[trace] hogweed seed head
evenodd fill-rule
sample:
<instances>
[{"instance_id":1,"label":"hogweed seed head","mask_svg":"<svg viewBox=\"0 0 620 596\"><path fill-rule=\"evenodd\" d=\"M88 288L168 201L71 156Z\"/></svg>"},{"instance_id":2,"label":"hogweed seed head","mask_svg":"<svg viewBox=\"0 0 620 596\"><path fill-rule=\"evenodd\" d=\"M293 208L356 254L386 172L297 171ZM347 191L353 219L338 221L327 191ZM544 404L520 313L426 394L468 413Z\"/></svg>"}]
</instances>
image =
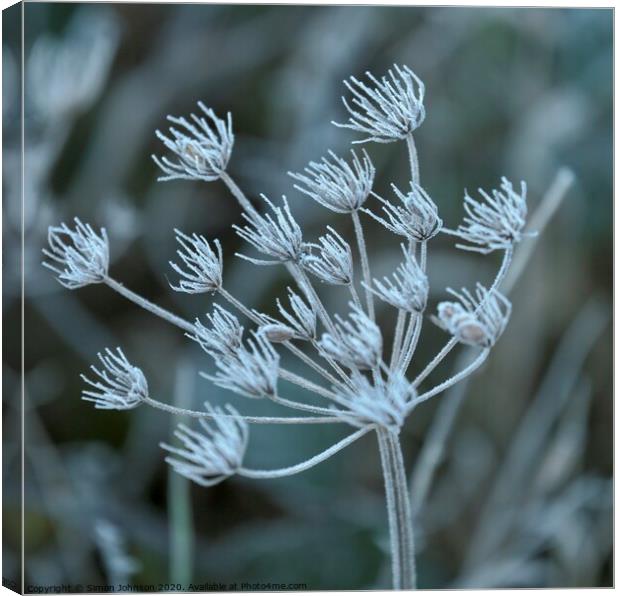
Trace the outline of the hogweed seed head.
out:
<instances>
[{"instance_id":1,"label":"hogweed seed head","mask_svg":"<svg viewBox=\"0 0 620 596\"><path fill-rule=\"evenodd\" d=\"M109 260L109 247L107 235L105 229L101 228L99 236L89 224L84 224L76 216L75 220L75 229L70 229L64 222L59 226L49 226L48 231L48 241L49 247L42 250L43 254L50 260L42 262L43 266L54 272L59 283L68 289L76 289L90 284L101 283L108 274Z\"/></svg>"},{"instance_id":2,"label":"hogweed seed head","mask_svg":"<svg viewBox=\"0 0 620 596\"><path fill-rule=\"evenodd\" d=\"M96 409L117 410L125 410L135 408L149 395L147 381L141 369L129 363L121 349L117 348L115 353L107 348L104 354L100 353L97 355L104 368L100 369L91 364L91 369L96 376L94 381L82 374L80 378L92 388L83 390L82 400L93 402Z\"/></svg>"},{"instance_id":3,"label":"hogweed seed head","mask_svg":"<svg viewBox=\"0 0 620 596\"><path fill-rule=\"evenodd\" d=\"M291 310L291 313L285 309L279 299L276 300L279 312L281 315L295 331L297 336L301 339L312 340L316 338L316 322L317 316L315 311L297 294L291 288L287 288Z\"/></svg>"},{"instance_id":4,"label":"hogweed seed head","mask_svg":"<svg viewBox=\"0 0 620 596\"><path fill-rule=\"evenodd\" d=\"M201 101L198 105L206 117L196 115L192 113L190 117L193 123L183 117L179 118L171 116L166 117L169 121L182 128L182 131L170 126L170 137L166 136L157 129L156 134L168 149L177 156L178 160L173 162L167 157L158 157L152 154L152 158L163 172L165 176L158 177L159 181L182 179L212 181L218 179L225 170L231 155L234 142L234 136L232 130L232 118L229 112L225 121L217 117L213 111L205 106Z\"/></svg>"},{"instance_id":5,"label":"hogweed seed head","mask_svg":"<svg viewBox=\"0 0 620 596\"><path fill-rule=\"evenodd\" d=\"M217 253L212 249L205 238L194 233L191 237L175 228L176 238L181 247L176 253L184 263L185 269L170 260L169 265L181 276L178 287L170 284L175 291L189 293L202 293L218 291L222 284L223 258L221 246L218 240L213 240Z\"/></svg>"},{"instance_id":6,"label":"hogweed seed head","mask_svg":"<svg viewBox=\"0 0 620 596\"><path fill-rule=\"evenodd\" d=\"M438 304L438 315L432 318L436 324L450 333L460 342L469 345L487 348L492 347L502 334L508 322L511 312L511 302L497 290L490 292L481 284L477 284L475 297L464 287L460 294L451 289L447 290L459 301L446 301Z\"/></svg>"},{"instance_id":7,"label":"hogweed seed head","mask_svg":"<svg viewBox=\"0 0 620 596\"><path fill-rule=\"evenodd\" d=\"M375 195L383 204L382 210L386 216L381 217L366 209L364 211L392 232L417 242L427 241L438 233L444 224L438 213L437 206L421 186L410 182L411 191L405 195L392 183L393 190L402 204L402 207Z\"/></svg>"},{"instance_id":8,"label":"hogweed seed head","mask_svg":"<svg viewBox=\"0 0 620 596\"><path fill-rule=\"evenodd\" d=\"M413 255L401 243L401 248L404 255L404 262L400 264L392 275L394 282L385 276L383 282L376 279L372 280L376 288L369 287L362 284L382 300L399 309L410 313L421 312L425 310L429 291L428 278L417 263Z\"/></svg>"},{"instance_id":9,"label":"hogweed seed head","mask_svg":"<svg viewBox=\"0 0 620 596\"><path fill-rule=\"evenodd\" d=\"M372 188L375 172L375 168L364 150L362 160L351 150L353 158L350 164L329 150L331 161L324 156L320 162L311 162L303 171L307 174L293 173L288 174L299 183L293 187L307 195L323 206L337 213L348 213L359 209L366 200Z\"/></svg>"},{"instance_id":10,"label":"hogweed seed head","mask_svg":"<svg viewBox=\"0 0 620 596\"><path fill-rule=\"evenodd\" d=\"M527 188L525 182L521 182L521 190L518 194L509 181L503 176L501 183L501 190L492 190L490 195L483 190L479 189L484 201L477 201L465 193L464 206L467 215L464 219L464 223L457 228L455 234L470 244L456 244L457 248L487 254L495 250L507 250L524 237L535 234L522 232L526 223L527 211L526 196Z\"/></svg>"},{"instance_id":11,"label":"hogweed seed head","mask_svg":"<svg viewBox=\"0 0 620 596\"><path fill-rule=\"evenodd\" d=\"M161 447L176 457L168 456L165 460L176 472L204 487L212 486L235 474L241 466L247 448L249 433L247 424L232 406L226 405L224 409L205 403L206 412L214 416L213 421L199 420L203 432L194 431L183 424L179 424L174 434L184 447L179 448L160 442Z\"/></svg>"},{"instance_id":12,"label":"hogweed seed head","mask_svg":"<svg viewBox=\"0 0 620 596\"><path fill-rule=\"evenodd\" d=\"M425 117L425 109L423 104L425 88L423 83L408 66L393 65L394 71L388 70L388 76L383 76L380 81L369 72L365 73L374 86L369 86L353 77L343 83L354 97L351 99L352 107L343 96L342 100L350 116L348 122L341 124L332 121L335 126L351 129L369 136L365 139L354 141L352 143L362 143L371 141L387 143L403 139L421 125Z\"/></svg>"},{"instance_id":13,"label":"hogweed seed head","mask_svg":"<svg viewBox=\"0 0 620 596\"><path fill-rule=\"evenodd\" d=\"M340 362L352 369L373 369L380 364L382 352L382 336L379 328L360 307L353 303L349 303L352 310L349 315L349 320L345 320L336 314L336 333L324 333L319 343L320 349L323 354Z\"/></svg>"},{"instance_id":14,"label":"hogweed seed head","mask_svg":"<svg viewBox=\"0 0 620 596\"><path fill-rule=\"evenodd\" d=\"M232 355L236 354L242 343L243 329L237 318L221 306L216 304L212 313L206 315L211 325L210 328L203 325L197 317L195 323L195 335L187 335L199 344L204 351L215 358L221 355Z\"/></svg>"},{"instance_id":15,"label":"hogweed seed head","mask_svg":"<svg viewBox=\"0 0 620 596\"><path fill-rule=\"evenodd\" d=\"M286 197L283 196L284 207L277 207L262 193L261 198L265 201L273 214L255 215L242 214L248 223L245 227L233 226L239 236L251 244L260 252L276 259L275 263L297 261L300 257L302 250L302 233L290 210ZM274 261L266 261L252 258L242 255L237 255L256 264L263 265L274 264Z\"/></svg>"},{"instance_id":16,"label":"hogweed seed head","mask_svg":"<svg viewBox=\"0 0 620 596\"><path fill-rule=\"evenodd\" d=\"M320 237L318 243L305 243L301 263L304 268L325 283L333 285L348 285L352 283L353 277L353 260L350 246L332 227L328 226L329 233Z\"/></svg>"},{"instance_id":17,"label":"hogweed seed head","mask_svg":"<svg viewBox=\"0 0 620 596\"><path fill-rule=\"evenodd\" d=\"M253 339L247 339L247 346L240 346L235 354L223 355L214 359L218 372L212 376L201 372L200 375L221 387L251 398L258 398L269 397L277 395L277 381L279 374L279 356L263 334L253 332Z\"/></svg>"},{"instance_id":18,"label":"hogweed seed head","mask_svg":"<svg viewBox=\"0 0 620 596\"><path fill-rule=\"evenodd\" d=\"M344 421L354 426L362 427L372 424L391 430L398 430L402 426L407 414L407 407L415 392L411 389L411 385L401 373L395 371L384 385L374 386L369 379L361 374L355 375L350 379L352 386L341 386L334 389L337 396L336 402L346 410L335 409L334 413Z\"/></svg>"}]
</instances>

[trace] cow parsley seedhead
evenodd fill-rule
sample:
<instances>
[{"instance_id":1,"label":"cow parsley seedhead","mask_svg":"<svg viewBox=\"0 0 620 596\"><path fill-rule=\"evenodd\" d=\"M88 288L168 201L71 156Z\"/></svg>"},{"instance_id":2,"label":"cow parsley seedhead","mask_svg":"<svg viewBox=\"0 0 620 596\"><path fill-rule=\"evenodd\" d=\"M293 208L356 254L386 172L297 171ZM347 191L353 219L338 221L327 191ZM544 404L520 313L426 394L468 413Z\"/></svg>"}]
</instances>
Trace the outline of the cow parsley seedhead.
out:
<instances>
[{"instance_id":1,"label":"cow parsley seedhead","mask_svg":"<svg viewBox=\"0 0 620 596\"><path fill-rule=\"evenodd\" d=\"M275 263L296 261L300 258L302 251L302 233L290 210L286 197L283 196L284 207L276 207L266 196L261 194L261 198L265 201L273 214L267 213L263 215L255 214L249 215L245 213L242 214L248 223L245 227L233 226L239 236L251 244L260 252L276 259ZM243 255L238 255L258 265L268 265L274 262L251 258Z\"/></svg>"},{"instance_id":2,"label":"cow parsley seedhead","mask_svg":"<svg viewBox=\"0 0 620 596\"><path fill-rule=\"evenodd\" d=\"M334 333L324 333L319 343L322 354L341 362L351 369L373 369L380 364L382 352L382 338L380 330L376 323L371 320L362 308L353 303L349 303L352 310L349 315L349 320L345 320L336 314L337 325Z\"/></svg>"},{"instance_id":3,"label":"cow parsley seedhead","mask_svg":"<svg viewBox=\"0 0 620 596\"><path fill-rule=\"evenodd\" d=\"M214 359L218 372L213 376L201 373L203 377L221 387L251 398L273 397L277 395L277 381L279 373L279 356L263 334L253 332L253 339L247 339L247 346L241 346L234 354L222 355Z\"/></svg>"},{"instance_id":4,"label":"cow parsley seedhead","mask_svg":"<svg viewBox=\"0 0 620 596\"><path fill-rule=\"evenodd\" d=\"M374 142L387 143L403 139L421 125L425 117L425 109L423 103L425 88L423 83L408 66L393 65L394 70L388 70L388 76L383 76L380 81L369 72L365 73L374 86L369 86L353 77L343 83L353 95L351 106L343 96L342 100L350 115L348 122L341 124L332 121L335 126L352 129L369 136L353 143Z\"/></svg>"},{"instance_id":5,"label":"cow parsley seedhead","mask_svg":"<svg viewBox=\"0 0 620 596\"><path fill-rule=\"evenodd\" d=\"M458 301L447 301L439 303L437 317L432 317L433 321L451 334L460 342L464 344L486 348L492 347L502 334L509 320L511 311L511 302L499 292L495 290L489 292L482 284L477 284L475 297L464 287L460 294L451 289L447 289Z\"/></svg>"},{"instance_id":6,"label":"cow parsley seedhead","mask_svg":"<svg viewBox=\"0 0 620 596\"><path fill-rule=\"evenodd\" d=\"M82 393L82 400L93 402L96 409L117 410L125 410L134 408L149 396L147 381L141 369L129 363L121 349L117 348L115 353L109 349L97 355L103 366L100 370L91 364L91 370L97 375L93 381L82 374L81 379L93 389L84 389Z\"/></svg>"},{"instance_id":7,"label":"cow parsley seedhead","mask_svg":"<svg viewBox=\"0 0 620 596\"><path fill-rule=\"evenodd\" d=\"M189 337L198 343L205 352L215 358L221 355L235 355L241 346L243 334L243 328L239 323L237 318L221 306L216 304L212 313L206 315L211 326L207 327L202 324L198 318L195 321L195 335L188 334Z\"/></svg>"},{"instance_id":8,"label":"cow parsley seedhead","mask_svg":"<svg viewBox=\"0 0 620 596\"><path fill-rule=\"evenodd\" d=\"M404 255L404 262L400 264L392 275L394 282L385 276L383 282L376 279L372 280L376 288L365 286L382 300L401 310L412 313L419 313L425 310L429 289L428 280L426 275L417 263L414 256L401 243L401 248Z\"/></svg>"},{"instance_id":9,"label":"cow parsley seedhead","mask_svg":"<svg viewBox=\"0 0 620 596\"><path fill-rule=\"evenodd\" d=\"M59 283L68 289L76 289L91 284L102 282L108 274L109 260L109 248L107 235L105 229L101 228L99 236L89 224L84 224L76 216L75 221L75 229L70 229L64 222L59 226L49 226L48 231L48 240L49 248L43 249L43 254L50 260L42 262L43 266L54 272Z\"/></svg>"},{"instance_id":10,"label":"cow parsley seedhead","mask_svg":"<svg viewBox=\"0 0 620 596\"><path fill-rule=\"evenodd\" d=\"M294 187L328 209L338 213L348 213L358 210L366 200L371 192L375 173L375 168L364 150L362 160L351 150L353 158L350 164L329 150L330 159L323 157L320 162L311 162L304 170L307 175L289 172L290 176L301 184Z\"/></svg>"},{"instance_id":11,"label":"cow parsley seedhead","mask_svg":"<svg viewBox=\"0 0 620 596\"><path fill-rule=\"evenodd\" d=\"M205 238L194 233L191 237L175 228L176 239L182 248L177 250L177 254L183 262L185 269L171 260L168 264L181 276L178 287L170 283L171 288L176 291L195 294L196 293L216 292L222 286L223 258L221 246L218 240L213 240L217 253L212 249Z\"/></svg>"},{"instance_id":12,"label":"cow parsley seedhead","mask_svg":"<svg viewBox=\"0 0 620 596\"><path fill-rule=\"evenodd\" d=\"M463 223L457 229L455 234L470 244L456 244L457 248L487 254L495 250L505 250L510 248L524 237L533 234L523 232L527 216L526 193L527 189L525 182L521 182L521 193L516 192L509 181L503 176L501 183L501 190L492 190L490 195L483 190L479 189L484 201L477 201L466 193L464 199L464 207L467 214Z\"/></svg>"},{"instance_id":13,"label":"cow parsley seedhead","mask_svg":"<svg viewBox=\"0 0 620 596\"><path fill-rule=\"evenodd\" d=\"M407 195L403 193L392 183L392 188L402 204L402 207L375 195L383 204L382 210L386 216L381 217L366 209L364 211L392 232L413 241L420 242L427 241L438 233L444 224L438 213L437 206L421 186L410 182L411 190Z\"/></svg>"},{"instance_id":14,"label":"cow parsley seedhead","mask_svg":"<svg viewBox=\"0 0 620 596\"><path fill-rule=\"evenodd\" d=\"M349 245L332 227L328 226L329 233L320 237L318 243L305 243L301 263L304 268L325 283L335 285L348 285L352 283L353 277L353 262L351 249Z\"/></svg>"},{"instance_id":15,"label":"cow parsley seedhead","mask_svg":"<svg viewBox=\"0 0 620 596\"><path fill-rule=\"evenodd\" d=\"M279 299L277 299L277 306L280 314L295 331L299 339L313 340L316 336L316 312L297 294L289 287L287 290L291 309L290 312L285 309Z\"/></svg>"},{"instance_id":16,"label":"cow parsley seedhead","mask_svg":"<svg viewBox=\"0 0 620 596\"><path fill-rule=\"evenodd\" d=\"M345 408L345 410L335 409L334 411L337 416L353 426L364 427L370 424L374 424L392 431L398 431L402 426L407 415L407 407L415 393L407 379L399 372L393 372L385 384L375 385L366 377L360 374L354 375L350 380L351 384L343 387L334 388L337 403Z\"/></svg>"},{"instance_id":17,"label":"cow parsley seedhead","mask_svg":"<svg viewBox=\"0 0 620 596\"><path fill-rule=\"evenodd\" d=\"M236 473L241 466L248 442L249 433L247 424L232 406L226 405L224 409L205 403L206 412L214 417L211 423L203 419L198 420L204 432L197 432L180 423L174 433L183 446L179 448L163 443L159 445L176 457L168 456L165 461L178 473L204 487L215 485Z\"/></svg>"},{"instance_id":18,"label":"cow parsley seedhead","mask_svg":"<svg viewBox=\"0 0 620 596\"><path fill-rule=\"evenodd\" d=\"M234 142L234 136L232 130L232 118L229 112L225 121L217 117L214 112L199 101L198 105L206 117L196 115L192 113L190 117L193 123L183 117L179 118L168 115L168 120L182 129L170 127L170 137L166 136L157 129L156 134L168 149L177 156L178 160L174 162L165 156L160 158L152 154L152 158L165 175L158 178L159 182L175 179L183 179L212 181L218 179L225 170L231 155Z\"/></svg>"}]
</instances>

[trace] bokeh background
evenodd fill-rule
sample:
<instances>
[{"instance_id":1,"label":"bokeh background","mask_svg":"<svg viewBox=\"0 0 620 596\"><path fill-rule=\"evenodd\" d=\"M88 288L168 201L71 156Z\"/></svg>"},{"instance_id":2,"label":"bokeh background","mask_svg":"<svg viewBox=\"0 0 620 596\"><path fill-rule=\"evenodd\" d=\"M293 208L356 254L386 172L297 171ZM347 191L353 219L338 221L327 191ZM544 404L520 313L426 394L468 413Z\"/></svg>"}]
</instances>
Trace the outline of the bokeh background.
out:
<instances>
[{"instance_id":1,"label":"bokeh background","mask_svg":"<svg viewBox=\"0 0 620 596\"><path fill-rule=\"evenodd\" d=\"M109 230L113 277L152 300L191 319L211 310L211 297L174 294L168 286L168 261L176 250L172 227L221 239L226 253L225 284L249 305L270 312L288 282L283 269L255 267L232 256L242 245L230 227L241 219L238 206L221 183L155 182L158 173L149 156L162 150L153 132L166 126L165 114L188 114L200 98L220 114L232 111L236 141L229 171L251 197L287 195L308 239L316 238L328 224L349 235L348 219L324 210L294 190L287 175L331 149L343 154L356 136L329 123L345 120L342 79L368 70L380 75L394 62L411 66L427 85L427 119L416 134L423 185L438 204L445 223L454 228L462 216L462 191L496 187L501 175L529 182L529 206L533 213L562 165L571 168L577 179L544 232L512 294L513 321L482 372L467 385L419 407L403 430L404 450L417 502L418 567L421 587L610 586L612 579L612 14L610 10L94 4L25 4L25 443L25 574L27 584L266 582L305 584L308 589L388 588L387 526L376 446L370 435L314 470L292 478L259 482L234 478L207 491L170 475L158 446L178 420L144 407L125 413L103 413L80 400L80 376L102 348L118 346L146 373L151 393L160 400L195 407L228 401L248 413L274 413L275 407L230 395L197 376L212 363L178 331L100 286L65 291L40 264L48 226L76 216ZM5 21L3 57L4 190L4 575L9 578L19 570L19 192L19 29ZM247 465L278 468L311 455L338 438L343 430L314 427L253 428ZM483 257L457 251L448 236L431 242L429 261L432 305L445 296L445 289L492 279L498 255ZM378 171L375 188L387 196L390 182L406 187L407 164L404 144L367 146ZM388 273L398 260L398 240L369 222L371 265L376 276ZM443 332L427 324L413 369L428 361L444 340ZM340 292L320 288L331 310L345 311L345 299ZM448 376L458 358L457 350L434 377ZM389 337L392 313L382 308L379 316ZM291 398L305 398L288 385Z\"/></svg>"}]
</instances>

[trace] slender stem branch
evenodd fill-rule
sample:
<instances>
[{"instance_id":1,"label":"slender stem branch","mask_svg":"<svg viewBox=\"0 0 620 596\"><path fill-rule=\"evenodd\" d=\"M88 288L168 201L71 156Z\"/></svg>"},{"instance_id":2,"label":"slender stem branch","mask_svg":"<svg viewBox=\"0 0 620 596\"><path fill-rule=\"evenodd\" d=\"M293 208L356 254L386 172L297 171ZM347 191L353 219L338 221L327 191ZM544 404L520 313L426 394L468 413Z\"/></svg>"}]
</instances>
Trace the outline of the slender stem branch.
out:
<instances>
[{"instance_id":1,"label":"slender stem branch","mask_svg":"<svg viewBox=\"0 0 620 596\"><path fill-rule=\"evenodd\" d=\"M259 215L257 211L253 206L245 194L229 175L223 171L220 177L232 194L237 200L244 211L255 218Z\"/></svg>"},{"instance_id":2,"label":"slender stem branch","mask_svg":"<svg viewBox=\"0 0 620 596\"><path fill-rule=\"evenodd\" d=\"M471 374L483 364L487 358L490 352L488 348L481 351L474 361L469 364L468 366L445 381L441 383L424 393L415 398L415 400L409 405L408 410L410 412L418 405L423 402L440 393L463 379Z\"/></svg>"},{"instance_id":3,"label":"slender stem branch","mask_svg":"<svg viewBox=\"0 0 620 596\"><path fill-rule=\"evenodd\" d=\"M316 414L329 416L333 415L333 411L329 409L310 405L283 398L277 396L270 396L269 399L275 403L287 407Z\"/></svg>"},{"instance_id":4,"label":"slender stem branch","mask_svg":"<svg viewBox=\"0 0 620 596\"><path fill-rule=\"evenodd\" d=\"M355 304L358 308L362 308L361 302L357 290L352 280L349 286L350 292L352 296L353 300Z\"/></svg>"},{"instance_id":5,"label":"slender stem branch","mask_svg":"<svg viewBox=\"0 0 620 596\"><path fill-rule=\"evenodd\" d=\"M412 183L418 185L420 182L419 167L419 163L417 151L412 132L406 138L407 147L408 151Z\"/></svg>"},{"instance_id":6,"label":"slender stem branch","mask_svg":"<svg viewBox=\"0 0 620 596\"><path fill-rule=\"evenodd\" d=\"M408 332L411 331L411 335L404 345L408 345L406 352L404 351L404 356L401 361L400 369L403 374L407 371L415 352L419 339L423 322L423 317L422 313L412 313L410 320L410 326Z\"/></svg>"},{"instance_id":7,"label":"slender stem branch","mask_svg":"<svg viewBox=\"0 0 620 596\"><path fill-rule=\"evenodd\" d=\"M120 283L107 275L102 282L121 295L142 308L184 330L190 333L194 333L195 329L193 324L186 320L156 305L130 290Z\"/></svg>"},{"instance_id":8,"label":"slender stem branch","mask_svg":"<svg viewBox=\"0 0 620 596\"><path fill-rule=\"evenodd\" d=\"M333 400L336 399L335 394L329 390L287 370L281 368L279 371L279 376L283 379L293 383L303 388Z\"/></svg>"},{"instance_id":9,"label":"slender stem branch","mask_svg":"<svg viewBox=\"0 0 620 596\"><path fill-rule=\"evenodd\" d=\"M390 363L390 371L393 371L400 356L402 338L407 314L406 310L399 309L397 319Z\"/></svg>"},{"instance_id":10,"label":"slender stem branch","mask_svg":"<svg viewBox=\"0 0 620 596\"><path fill-rule=\"evenodd\" d=\"M260 325L264 324L265 322L262 318L248 308L223 287L219 287L218 291L221 297L227 301L235 308L250 320L254 322L255 324Z\"/></svg>"},{"instance_id":11,"label":"slender stem branch","mask_svg":"<svg viewBox=\"0 0 620 596\"><path fill-rule=\"evenodd\" d=\"M315 309L324 325L332 334L337 332L330 317L321 300L307 275L300 265L296 263L287 263L287 268L306 297L306 298Z\"/></svg>"},{"instance_id":12,"label":"slender stem branch","mask_svg":"<svg viewBox=\"0 0 620 596\"><path fill-rule=\"evenodd\" d=\"M371 277L367 250L365 242L362 224L357 211L353 211L351 213L354 225L355 233L361 260L363 277L365 284L365 292L369 318L373 321L375 320L374 299L373 294L370 290L371 286Z\"/></svg>"},{"instance_id":13,"label":"slender stem branch","mask_svg":"<svg viewBox=\"0 0 620 596\"><path fill-rule=\"evenodd\" d=\"M293 475L307 470L324 461L354 442L372 430L375 426L368 426L357 431L324 451L309 459L296 465L285 468L270 470L257 470L244 468L240 468L237 472L239 475L256 479L265 479L278 478Z\"/></svg>"},{"instance_id":14,"label":"slender stem branch","mask_svg":"<svg viewBox=\"0 0 620 596\"><path fill-rule=\"evenodd\" d=\"M250 424L312 424L335 423L342 423L342 420L336 417L278 417L256 416L235 416L227 414L221 414L213 415L206 412L192 410L176 407L159 401L149 397L144 399L144 403L154 408L176 415L187 416L193 418L215 419L216 418L231 418L235 419L240 418Z\"/></svg>"}]
</instances>

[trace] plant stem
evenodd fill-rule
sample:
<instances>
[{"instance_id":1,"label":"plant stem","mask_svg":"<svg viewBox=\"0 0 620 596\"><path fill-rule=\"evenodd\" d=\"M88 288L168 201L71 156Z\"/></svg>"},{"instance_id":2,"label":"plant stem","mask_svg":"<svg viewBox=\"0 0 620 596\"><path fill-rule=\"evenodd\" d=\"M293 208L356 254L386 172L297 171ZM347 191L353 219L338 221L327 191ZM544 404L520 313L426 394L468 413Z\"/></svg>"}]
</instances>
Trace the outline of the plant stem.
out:
<instances>
[{"instance_id":1,"label":"plant stem","mask_svg":"<svg viewBox=\"0 0 620 596\"><path fill-rule=\"evenodd\" d=\"M365 292L369 318L373 321L375 321L374 299L373 294L370 290L371 286L371 277L367 250L362 225L357 211L353 211L351 214L353 220L356 238L361 260L363 277L365 284Z\"/></svg>"},{"instance_id":2,"label":"plant stem","mask_svg":"<svg viewBox=\"0 0 620 596\"><path fill-rule=\"evenodd\" d=\"M411 177L413 184L417 185L420 183L419 168L419 162L417 152L412 132L406 138L407 147L409 156L410 167L411 173Z\"/></svg>"},{"instance_id":3,"label":"plant stem","mask_svg":"<svg viewBox=\"0 0 620 596\"><path fill-rule=\"evenodd\" d=\"M103 281L109 287L126 298L142 308L184 330L190 333L194 333L195 329L193 324L178 316L154 304L127 288L116 280L106 276Z\"/></svg>"},{"instance_id":4,"label":"plant stem","mask_svg":"<svg viewBox=\"0 0 620 596\"><path fill-rule=\"evenodd\" d=\"M398 435L384 428L379 428L377 432L386 493L386 501L390 533L390 539L392 562L393 588L399 590L414 589L416 585L415 553L412 518L403 459Z\"/></svg>"},{"instance_id":5,"label":"plant stem","mask_svg":"<svg viewBox=\"0 0 620 596\"><path fill-rule=\"evenodd\" d=\"M237 200L244 211L249 215L256 217L259 215L256 209L254 208L245 194L234 181L226 172L222 172L220 177L232 194Z\"/></svg>"}]
</instances>

